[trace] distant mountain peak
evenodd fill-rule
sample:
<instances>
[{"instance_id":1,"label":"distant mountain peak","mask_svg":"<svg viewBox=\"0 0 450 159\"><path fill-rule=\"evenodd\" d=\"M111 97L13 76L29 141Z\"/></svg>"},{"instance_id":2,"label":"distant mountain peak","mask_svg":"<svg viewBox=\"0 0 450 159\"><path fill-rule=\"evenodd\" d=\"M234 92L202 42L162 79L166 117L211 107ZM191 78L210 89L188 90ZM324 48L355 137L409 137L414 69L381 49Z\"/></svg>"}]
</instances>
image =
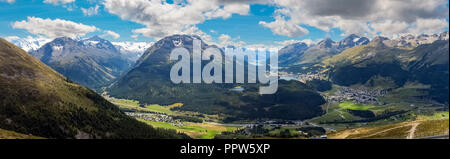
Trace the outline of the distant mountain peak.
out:
<instances>
[{"instance_id":1,"label":"distant mountain peak","mask_svg":"<svg viewBox=\"0 0 450 159\"><path fill-rule=\"evenodd\" d=\"M99 49L106 49L110 50L114 52L118 52L118 51L113 44L109 41L102 38L97 35L94 36L90 38L79 41L81 42L85 45L87 46L91 46L95 47Z\"/></svg>"},{"instance_id":2,"label":"distant mountain peak","mask_svg":"<svg viewBox=\"0 0 450 159\"><path fill-rule=\"evenodd\" d=\"M387 40L390 40L386 37L381 36L377 36L368 44L370 45L377 46L381 44L381 45L385 45L384 44L383 42Z\"/></svg>"},{"instance_id":3,"label":"distant mountain peak","mask_svg":"<svg viewBox=\"0 0 450 159\"><path fill-rule=\"evenodd\" d=\"M355 34L352 34L343 39L339 42L339 49L344 49L353 47L359 45L365 45L369 43L370 41L369 39L365 37L361 37Z\"/></svg>"},{"instance_id":4,"label":"distant mountain peak","mask_svg":"<svg viewBox=\"0 0 450 159\"><path fill-rule=\"evenodd\" d=\"M308 45L306 43L302 42L297 42L299 43L294 43L287 46L291 46L295 48L301 48L308 47Z\"/></svg>"},{"instance_id":5,"label":"distant mountain peak","mask_svg":"<svg viewBox=\"0 0 450 159\"><path fill-rule=\"evenodd\" d=\"M39 49L40 47L53 40L43 37L34 37L30 36L23 38L22 38L15 36L9 36L4 38L6 39L6 40L12 43L21 48L27 52L28 52Z\"/></svg>"},{"instance_id":6,"label":"distant mountain peak","mask_svg":"<svg viewBox=\"0 0 450 159\"><path fill-rule=\"evenodd\" d=\"M348 36L346 37L352 39L356 38L360 38L361 37L355 34L351 34Z\"/></svg>"},{"instance_id":7,"label":"distant mountain peak","mask_svg":"<svg viewBox=\"0 0 450 159\"><path fill-rule=\"evenodd\" d=\"M333 45L333 43L336 43L332 40L330 39L332 38L327 38L323 40L318 43L318 47L319 46L323 48L331 48Z\"/></svg>"},{"instance_id":8,"label":"distant mountain peak","mask_svg":"<svg viewBox=\"0 0 450 159\"><path fill-rule=\"evenodd\" d=\"M449 40L449 32L447 31L444 32L439 35L440 40Z\"/></svg>"},{"instance_id":9,"label":"distant mountain peak","mask_svg":"<svg viewBox=\"0 0 450 159\"><path fill-rule=\"evenodd\" d=\"M46 64L53 68L60 73L66 76L70 79L92 89L97 89L109 83L125 71L127 71L132 64L129 60L122 56L121 54L112 43L97 36L95 36L90 38L77 40L69 37L63 37L57 38L38 49L30 52L31 55L39 59Z\"/></svg>"},{"instance_id":10,"label":"distant mountain peak","mask_svg":"<svg viewBox=\"0 0 450 159\"><path fill-rule=\"evenodd\" d=\"M154 43L151 47L147 49L141 57L137 60L136 65L137 66L141 64L145 61L152 63L150 62L161 63L166 63L168 60L169 55L171 50L177 47L183 47L189 50L191 50L193 46L193 43L194 39L200 40L202 39L198 36L194 35L178 34L173 34L175 35L168 36L161 39ZM204 48L209 45L205 43L202 40L201 47ZM154 58L152 58L148 61L146 61L150 56L158 56ZM155 52L155 50L159 50Z\"/></svg>"},{"instance_id":11,"label":"distant mountain peak","mask_svg":"<svg viewBox=\"0 0 450 159\"><path fill-rule=\"evenodd\" d=\"M444 32L440 34L433 34L429 35L427 34L423 34L416 36L412 34L409 34L402 36L401 37L389 40L384 40L383 43L388 46L390 47L407 48L414 48L420 45L426 44L430 44L438 40L448 40L448 32Z\"/></svg>"},{"instance_id":12,"label":"distant mountain peak","mask_svg":"<svg viewBox=\"0 0 450 159\"><path fill-rule=\"evenodd\" d=\"M59 37L57 38L56 38L52 41L49 43L63 43L68 42L75 41L75 40L69 37Z\"/></svg>"}]
</instances>

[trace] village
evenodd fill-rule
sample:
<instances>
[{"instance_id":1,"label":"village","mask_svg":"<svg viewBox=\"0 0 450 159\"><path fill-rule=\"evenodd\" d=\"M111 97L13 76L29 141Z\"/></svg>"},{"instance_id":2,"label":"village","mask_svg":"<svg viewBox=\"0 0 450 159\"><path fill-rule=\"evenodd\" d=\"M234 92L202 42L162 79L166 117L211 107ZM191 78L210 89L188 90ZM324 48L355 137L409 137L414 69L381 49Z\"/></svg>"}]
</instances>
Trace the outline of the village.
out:
<instances>
[{"instance_id":1,"label":"village","mask_svg":"<svg viewBox=\"0 0 450 159\"><path fill-rule=\"evenodd\" d=\"M287 80L295 80L299 81L303 83L307 83L305 82L313 80L315 79L319 79L322 80L326 79L326 75L325 74L317 73L313 73L309 72L305 74L296 74L285 72L279 72L279 75L280 79Z\"/></svg>"},{"instance_id":2,"label":"village","mask_svg":"<svg viewBox=\"0 0 450 159\"><path fill-rule=\"evenodd\" d=\"M330 96L328 97L328 101L334 103L339 103L345 101L351 101L356 104L374 104L381 105L384 103L382 103L376 98L387 95L387 90L376 90L362 89L364 88L359 89L355 89L347 87L340 87L340 89L336 92L334 96Z\"/></svg>"},{"instance_id":3,"label":"village","mask_svg":"<svg viewBox=\"0 0 450 159\"><path fill-rule=\"evenodd\" d=\"M158 112L152 113L138 113L130 112L126 112L125 111L126 115L139 119L148 120L146 121L163 122L168 123L174 126L175 126L179 127L184 126L182 122L180 120L176 120L172 118L173 117L167 115L163 113L156 113Z\"/></svg>"}]
</instances>

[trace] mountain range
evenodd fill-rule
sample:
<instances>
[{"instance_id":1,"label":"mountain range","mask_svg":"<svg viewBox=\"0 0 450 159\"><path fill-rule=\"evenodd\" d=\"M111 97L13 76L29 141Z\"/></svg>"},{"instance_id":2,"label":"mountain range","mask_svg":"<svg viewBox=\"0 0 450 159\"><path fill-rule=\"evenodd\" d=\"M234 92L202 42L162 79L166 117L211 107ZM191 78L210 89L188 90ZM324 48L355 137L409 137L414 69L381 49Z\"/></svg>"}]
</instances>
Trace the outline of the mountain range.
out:
<instances>
[{"instance_id":1,"label":"mountain range","mask_svg":"<svg viewBox=\"0 0 450 159\"><path fill-rule=\"evenodd\" d=\"M28 52L67 77L74 81L90 88L98 91L104 86L106 86L123 73L127 71L144 52L147 49L152 45L152 43L140 42L111 42L96 36L87 39L63 37L52 40L45 38L34 38L32 37L22 38L11 36L5 39Z\"/></svg>"},{"instance_id":2,"label":"mountain range","mask_svg":"<svg viewBox=\"0 0 450 159\"><path fill-rule=\"evenodd\" d=\"M27 52L28 52L39 49L41 47L47 43L51 41L51 39L39 37L38 38L34 38L30 36L25 38L21 38L16 36L8 36L10 37L5 37L5 39L19 47Z\"/></svg>"},{"instance_id":3,"label":"mountain range","mask_svg":"<svg viewBox=\"0 0 450 159\"><path fill-rule=\"evenodd\" d=\"M97 36L95 36L88 39L78 40L66 37L57 38L38 49L30 52L30 54L39 59L46 64L73 81L81 84L95 90L98 90L102 87L107 85L122 74L132 67L133 62L122 55L112 43Z\"/></svg>"},{"instance_id":4,"label":"mountain range","mask_svg":"<svg viewBox=\"0 0 450 159\"><path fill-rule=\"evenodd\" d=\"M279 50L279 65L285 68L284 70L291 72L298 72L305 73L313 71L319 68L315 65L322 62L325 59L340 53L345 50L356 46L367 45L371 40L365 37L361 37L354 34L352 34L338 42L335 42L328 38L317 43L317 44L309 46L303 42L295 43L286 46ZM398 38L390 39L383 37L375 37L372 41L376 40L381 38L383 42L386 46L397 48L406 49L414 49L414 48L424 44L430 44L437 40L443 40L448 39L448 32L444 32L440 34L427 35L423 34L418 36L410 35L406 35Z\"/></svg>"},{"instance_id":5,"label":"mountain range","mask_svg":"<svg viewBox=\"0 0 450 159\"><path fill-rule=\"evenodd\" d=\"M90 138L180 138L184 136L172 131L155 129L126 115L115 106L91 90L77 84L71 82L65 77L30 55L18 47L0 38L0 129L10 130L15 132L48 138L75 138L79 139Z\"/></svg>"},{"instance_id":6,"label":"mountain range","mask_svg":"<svg viewBox=\"0 0 450 159\"><path fill-rule=\"evenodd\" d=\"M263 95L258 94L258 84L173 84L170 80L170 70L176 62L169 60L170 51L177 47L184 47L192 53L194 39L202 40L198 36L182 35L174 35L163 38L150 46L146 43L112 43L97 36L86 39L74 39L66 37L57 38L45 44L39 42L21 43L29 49L29 53L0 38L0 129L12 130L18 133L49 138L181 138L186 137L173 131L154 129L126 115L115 106L90 89L106 92L113 97L136 100L143 104L151 104L170 105L176 103L183 103L183 107L176 107L171 109L192 112L208 114L218 114L224 122L243 120L271 119L303 120L323 115L322 105L327 102L321 94L309 85L301 82L280 80L278 90L275 94ZM328 82L341 86L362 86L367 88L391 91L400 89L409 83L430 86L420 88L422 95L411 95L400 100L407 100L411 98L436 102L449 105L449 32L444 32L438 35L422 35L416 36L408 35L392 39L380 36L370 39L356 35L351 35L338 42L326 39L314 45L309 46L304 43L296 43L286 46L279 51L280 65L285 69L293 72L316 73L325 75ZM202 42L202 50L215 46ZM239 86L243 91L234 91ZM138 54L144 50L143 55Z\"/></svg>"},{"instance_id":7,"label":"mountain range","mask_svg":"<svg viewBox=\"0 0 450 159\"><path fill-rule=\"evenodd\" d=\"M113 97L137 100L142 103L168 105L176 103L184 103L183 107L177 108L176 109L187 111L199 112L207 114L223 114L230 121L241 119L272 118L289 119L305 119L320 115L322 112L320 105L325 103L324 99L317 93L304 84L297 81L280 81L277 93L269 95L259 95L258 84L173 84L170 79L170 71L175 62L169 60L171 50L179 46L186 48L192 55L193 39L201 39L197 36L179 35L173 35L160 40L147 50L137 62L134 68L107 89L107 92ZM231 89L237 86L243 87L246 91L236 92ZM202 41L202 49L216 46L207 44Z\"/></svg>"},{"instance_id":8,"label":"mountain range","mask_svg":"<svg viewBox=\"0 0 450 159\"><path fill-rule=\"evenodd\" d=\"M320 64L322 69L319 69L329 75L330 80L339 85L348 86L360 84L370 87L385 89L390 89L402 87L407 82L415 82L425 84L431 86L428 98L444 103L448 103L449 61L449 50L448 31L439 35L427 36L423 35L413 38L410 36L403 37L396 39L390 40L384 37L376 37L368 44L347 49L338 54L329 57L323 60Z\"/></svg>"},{"instance_id":9,"label":"mountain range","mask_svg":"<svg viewBox=\"0 0 450 159\"><path fill-rule=\"evenodd\" d=\"M315 45L309 46L302 42L289 45L279 50L279 64L283 67L287 67L295 65L301 65L315 63L320 62L324 58L334 55L348 48L369 43L370 40L367 38L358 36L354 34L352 34L338 42L334 42L334 41L328 38L319 42Z\"/></svg>"}]
</instances>

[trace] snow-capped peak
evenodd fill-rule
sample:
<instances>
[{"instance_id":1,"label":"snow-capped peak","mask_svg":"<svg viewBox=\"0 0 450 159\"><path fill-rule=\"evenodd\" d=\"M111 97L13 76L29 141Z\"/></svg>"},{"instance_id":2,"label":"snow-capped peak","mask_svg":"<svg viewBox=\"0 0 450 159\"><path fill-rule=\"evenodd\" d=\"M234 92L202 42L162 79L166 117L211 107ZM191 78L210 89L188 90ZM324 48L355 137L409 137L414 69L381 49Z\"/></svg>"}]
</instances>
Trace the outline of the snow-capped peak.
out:
<instances>
[{"instance_id":1,"label":"snow-capped peak","mask_svg":"<svg viewBox=\"0 0 450 159\"><path fill-rule=\"evenodd\" d=\"M148 43L146 42L112 42L112 43L120 52L122 54L126 56L131 60L135 61L136 60L149 48L153 45L153 42Z\"/></svg>"},{"instance_id":2,"label":"snow-capped peak","mask_svg":"<svg viewBox=\"0 0 450 159\"><path fill-rule=\"evenodd\" d=\"M5 37L6 40L16 45L21 48L27 52L28 52L39 49L39 48L52 40L53 39L50 39L42 37L33 37L29 36L25 38L21 38L17 36L9 36Z\"/></svg>"},{"instance_id":3,"label":"snow-capped peak","mask_svg":"<svg viewBox=\"0 0 450 159\"><path fill-rule=\"evenodd\" d=\"M138 42L112 42L113 45L123 53L136 52L142 52L142 53L152 45L154 43Z\"/></svg>"}]
</instances>

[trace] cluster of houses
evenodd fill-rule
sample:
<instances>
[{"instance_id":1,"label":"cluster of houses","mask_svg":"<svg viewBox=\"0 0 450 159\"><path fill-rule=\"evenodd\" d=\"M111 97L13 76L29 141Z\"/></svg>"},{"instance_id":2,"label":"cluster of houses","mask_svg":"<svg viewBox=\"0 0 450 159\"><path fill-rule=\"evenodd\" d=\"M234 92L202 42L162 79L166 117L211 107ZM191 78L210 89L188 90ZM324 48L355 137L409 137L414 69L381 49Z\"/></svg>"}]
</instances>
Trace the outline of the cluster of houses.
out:
<instances>
[{"instance_id":1,"label":"cluster of houses","mask_svg":"<svg viewBox=\"0 0 450 159\"><path fill-rule=\"evenodd\" d=\"M351 101L356 104L375 104L382 105L382 104L377 98L381 96L385 96L388 92L385 90L377 90L359 89L355 89L347 87L341 87L335 94L335 96L330 96L328 100L333 103L337 103L345 101Z\"/></svg>"},{"instance_id":2,"label":"cluster of houses","mask_svg":"<svg viewBox=\"0 0 450 159\"><path fill-rule=\"evenodd\" d=\"M279 75L280 79L289 80L296 80L305 83L308 81L310 81L316 79L326 79L326 75L325 74L317 73L313 73L309 72L306 74L296 74L285 72L279 72Z\"/></svg>"},{"instance_id":3,"label":"cluster of houses","mask_svg":"<svg viewBox=\"0 0 450 159\"><path fill-rule=\"evenodd\" d=\"M326 75L325 74L315 73L308 72L307 74L300 74L298 75L298 79L300 82L307 83L305 82L310 81L316 79L322 80L320 79L325 79Z\"/></svg>"},{"instance_id":4,"label":"cluster of houses","mask_svg":"<svg viewBox=\"0 0 450 159\"><path fill-rule=\"evenodd\" d=\"M160 122L170 123L171 125L179 127L183 126L183 124L181 121L177 120L175 120L171 117L165 114L161 113L144 113L146 114L139 113L125 112L127 115L138 119L141 119L149 121Z\"/></svg>"}]
</instances>

